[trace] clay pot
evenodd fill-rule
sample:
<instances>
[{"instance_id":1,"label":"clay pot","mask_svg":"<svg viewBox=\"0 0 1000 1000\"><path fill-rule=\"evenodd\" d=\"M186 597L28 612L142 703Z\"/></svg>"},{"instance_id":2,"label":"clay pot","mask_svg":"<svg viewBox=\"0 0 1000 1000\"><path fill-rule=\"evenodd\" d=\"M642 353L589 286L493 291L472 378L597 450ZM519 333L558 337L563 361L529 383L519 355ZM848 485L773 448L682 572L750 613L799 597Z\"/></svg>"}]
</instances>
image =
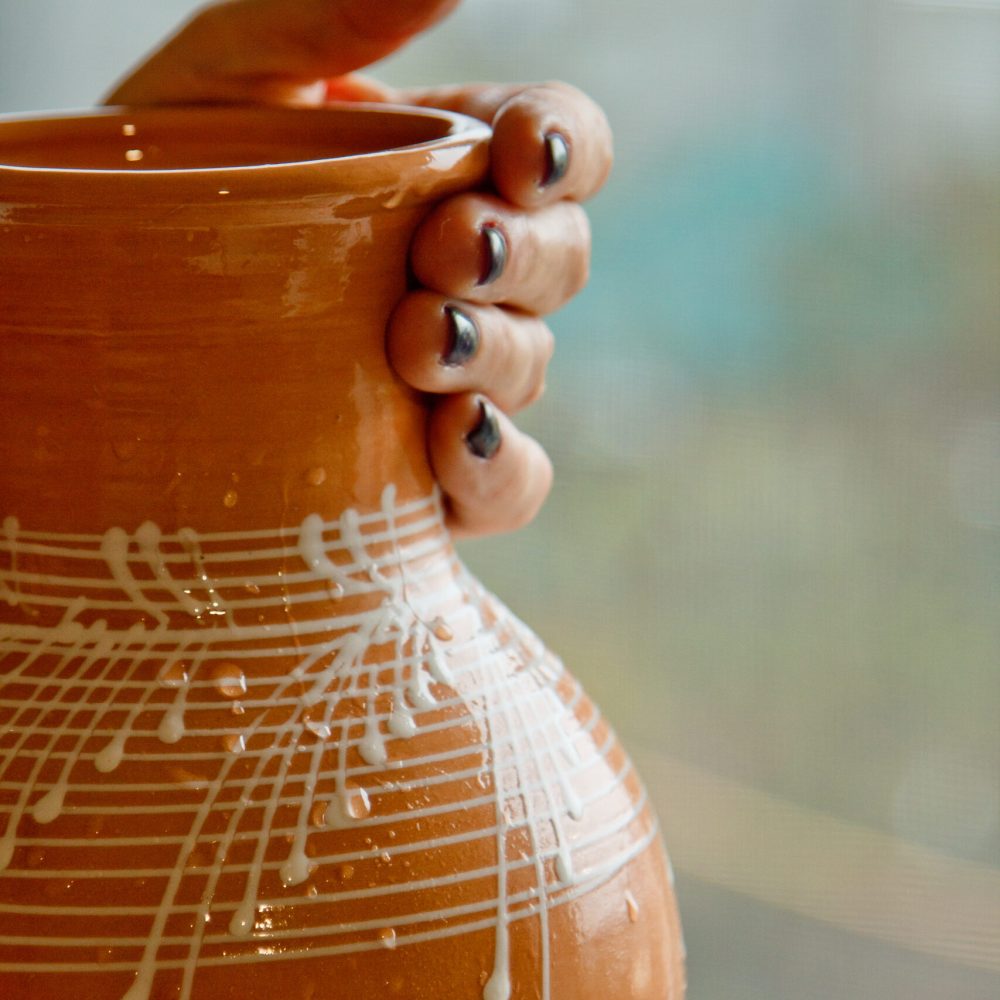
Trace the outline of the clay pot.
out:
<instances>
[{"instance_id":1,"label":"clay pot","mask_svg":"<svg viewBox=\"0 0 1000 1000\"><path fill-rule=\"evenodd\" d=\"M205 109L105 113L0 123L0 189L0 684L0 997L22 1000L238 1000L373 997L409 1000L660 1000L682 996L682 947L664 853L640 783L606 723L556 658L462 567L451 544L425 454L425 403L391 375L382 350L386 319L407 285L407 245L432 202L481 182L487 167L487 128L445 113L368 108L313 111Z\"/></svg>"}]
</instances>

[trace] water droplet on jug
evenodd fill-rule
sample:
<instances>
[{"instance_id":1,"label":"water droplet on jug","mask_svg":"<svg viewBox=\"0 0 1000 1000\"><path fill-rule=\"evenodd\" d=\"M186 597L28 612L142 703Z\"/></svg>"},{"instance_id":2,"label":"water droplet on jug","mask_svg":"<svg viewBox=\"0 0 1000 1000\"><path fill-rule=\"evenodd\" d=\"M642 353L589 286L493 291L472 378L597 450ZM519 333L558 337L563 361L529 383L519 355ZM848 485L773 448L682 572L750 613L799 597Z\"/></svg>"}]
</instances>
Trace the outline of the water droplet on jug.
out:
<instances>
[{"instance_id":1,"label":"water droplet on jug","mask_svg":"<svg viewBox=\"0 0 1000 1000\"><path fill-rule=\"evenodd\" d=\"M168 663L161 669L158 679L161 685L168 688L179 688L188 683L189 677L185 662L176 660Z\"/></svg>"},{"instance_id":2,"label":"water droplet on jug","mask_svg":"<svg viewBox=\"0 0 1000 1000\"><path fill-rule=\"evenodd\" d=\"M247 684L245 676L237 664L230 661L225 661L215 666L212 671L211 676L215 687L218 693L225 698L236 699L247 693Z\"/></svg>"},{"instance_id":3,"label":"water droplet on jug","mask_svg":"<svg viewBox=\"0 0 1000 1000\"><path fill-rule=\"evenodd\" d=\"M306 720L304 728L321 741L327 740L331 735L331 728L327 723L320 721Z\"/></svg>"},{"instance_id":4,"label":"water droplet on jug","mask_svg":"<svg viewBox=\"0 0 1000 1000\"><path fill-rule=\"evenodd\" d=\"M232 489L226 491L223 497L223 502L224 506L231 509L238 503L238 495L236 491Z\"/></svg>"},{"instance_id":5,"label":"water droplet on jug","mask_svg":"<svg viewBox=\"0 0 1000 1000\"><path fill-rule=\"evenodd\" d=\"M382 928L379 932L379 940L383 947L392 950L396 948L397 944L397 936L394 928Z\"/></svg>"},{"instance_id":6,"label":"water droplet on jug","mask_svg":"<svg viewBox=\"0 0 1000 1000\"><path fill-rule=\"evenodd\" d=\"M116 457L122 461L127 461L133 458L137 451L139 440L138 438L127 438L112 441L112 449Z\"/></svg>"},{"instance_id":7,"label":"water droplet on jug","mask_svg":"<svg viewBox=\"0 0 1000 1000\"><path fill-rule=\"evenodd\" d=\"M305 482L311 486L317 487L323 484L326 480L327 474L325 468L320 466L316 466L309 469L305 474Z\"/></svg>"},{"instance_id":8,"label":"water droplet on jug","mask_svg":"<svg viewBox=\"0 0 1000 1000\"><path fill-rule=\"evenodd\" d=\"M326 812L327 814L327 804L323 802L316 802L313 806L310 815L310 821L313 826L321 828L325 827L327 823Z\"/></svg>"},{"instance_id":9,"label":"water droplet on jug","mask_svg":"<svg viewBox=\"0 0 1000 1000\"><path fill-rule=\"evenodd\" d=\"M371 805L367 791L360 787L353 787L344 792L338 792L330 802L326 814L326 823L335 828L342 828L369 816L371 812Z\"/></svg>"},{"instance_id":10,"label":"water droplet on jug","mask_svg":"<svg viewBox=\"0 0 1000 1000\"><path fill-rule=\"evenodd\" d=\"M454 633L442 618L438 615L431 623L431 629L435 637L442 642L451 641L454 637Z\"/></svg>"}]
</instances>

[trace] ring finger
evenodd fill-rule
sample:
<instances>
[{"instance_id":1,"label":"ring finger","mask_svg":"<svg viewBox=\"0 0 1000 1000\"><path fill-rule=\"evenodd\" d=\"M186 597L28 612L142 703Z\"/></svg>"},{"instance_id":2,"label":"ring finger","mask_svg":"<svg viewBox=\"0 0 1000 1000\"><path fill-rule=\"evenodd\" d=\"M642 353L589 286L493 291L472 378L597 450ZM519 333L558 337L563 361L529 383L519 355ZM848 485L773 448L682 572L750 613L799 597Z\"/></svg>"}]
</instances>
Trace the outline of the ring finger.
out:
<instances>
[{"instance_id":1,"label":"ring finger","mask_svg":"<svg viewBox=\"0 0 1000 1000\"><path fill-rule=\"evenodd\" d=\"M452 300L438 294L421 290L407 295L394 312L388 328L387 351L394 369L408 384L428 393L484 392L505 413L515 413L538 399L544 390L546 370L554 348L554 337L545 323L537 317L504 308Z\"/></svg>"}]
</instances>

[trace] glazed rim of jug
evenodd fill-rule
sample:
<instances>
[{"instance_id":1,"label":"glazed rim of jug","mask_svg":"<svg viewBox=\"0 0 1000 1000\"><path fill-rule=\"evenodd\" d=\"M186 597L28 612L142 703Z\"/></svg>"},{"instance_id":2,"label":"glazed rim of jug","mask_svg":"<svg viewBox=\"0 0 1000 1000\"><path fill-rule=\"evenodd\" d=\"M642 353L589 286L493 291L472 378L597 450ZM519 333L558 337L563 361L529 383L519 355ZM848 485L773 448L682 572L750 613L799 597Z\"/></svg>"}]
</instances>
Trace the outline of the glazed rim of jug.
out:
<instances>
[{"instance_id":1,"label":"glazed rim of jug","mask_svg":"<svg viewBox=\"0 0 1000 1000\"><path fill-rule=\"evenodd\" d=\"M283 187L302 195L396 184L428 183L469 154L482 162L491 130L479 120L448 111L379 104L349 103L310 108L205 105L180 107L106 108L75 112L0 116L0 207L42 197L51 203L77 202L106 194L149 196L166 185L173 195L206 199L276 196Z\"/></svg>"}]
</instances>

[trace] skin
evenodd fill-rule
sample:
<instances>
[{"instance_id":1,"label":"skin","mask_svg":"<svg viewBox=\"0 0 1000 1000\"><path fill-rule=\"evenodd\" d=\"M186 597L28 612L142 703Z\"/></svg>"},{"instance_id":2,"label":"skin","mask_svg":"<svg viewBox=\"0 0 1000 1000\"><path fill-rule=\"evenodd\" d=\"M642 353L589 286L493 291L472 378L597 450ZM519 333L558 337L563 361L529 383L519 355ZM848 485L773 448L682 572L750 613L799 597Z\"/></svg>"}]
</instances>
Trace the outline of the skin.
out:
<instances>
[{"instance_id":1,"label":"skin","mask_svg":"<svg viewBox=\"0 0 1000 1000\"><path fill-rule=\"evenodd\" d=\"M538 442L518 430L509 418L541 396L555 341L543 317L564 305L587 282L591 233L581 203L599 190L611 169L612 136L605 115L589 98L566 84L456 86L426 90L394 90L355 72L394 51L447 15L459 0L229 0L204 7L107 96L107 103L137 105L201 102L243 102L313 106L332 100L375 100L442 108L471 115L492 124L491 168L494 193L462 194L438 206L418 231L411 249L411 266L423 288L407 295L394 312L387 334L387 353L399 376L419 390L436 395L428 433L429 456L446 498L450 527L460 537L515 530L535 517L552 485L552 465ZM477 352L460 367L441 363L451 344L445 306L459 307L476 322L481 336ZM466 436L479 420L481 399L491 399L497 411L502 444L489 459L479 458L467 447ZM482 226L496 226L506 238L509 258L501 274L489 284L479 284L488 262ZM555 130L569 147L569 169L559 181L546 185L545 135Z\"/></svg>"}]
</instances>

